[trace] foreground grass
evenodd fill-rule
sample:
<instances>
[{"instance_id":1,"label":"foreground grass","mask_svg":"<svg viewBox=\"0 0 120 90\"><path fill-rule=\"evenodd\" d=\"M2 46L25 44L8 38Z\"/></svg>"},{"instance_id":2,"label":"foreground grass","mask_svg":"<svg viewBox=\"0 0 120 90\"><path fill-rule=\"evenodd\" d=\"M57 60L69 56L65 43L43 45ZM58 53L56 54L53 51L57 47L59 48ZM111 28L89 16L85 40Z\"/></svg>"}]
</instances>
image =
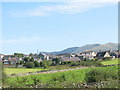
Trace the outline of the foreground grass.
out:
<instances>
[{"instance_id":1,"label":"foreground grass","mask_svg":"<svg viewBox=\"0 0 120 90\"><path fill-rule=\"evenodd\" d=\"M67 83L65 84L76 83L85 83L86 73L93 69L99 69L97 70L101 69L100 70L104 69L102 70L111 71L109 72L116 74L114 75L118 75L118 66L112 66L110 67L101 67L87 68L76 70L71 71L59 72L54 73L42 74L30 75L26 76L12 77L8 77L6 80L6 86L9 87L15 87L13 88L18 87L27 88L33 86L33 87L37 85L39 87L50 88L48 87L57 88L61 88L65 87L61 84ZM41 86L42 85L44 86Z\"/></svg>"},{"instance_id":2,"label":"foreground grass","mask_svg":"<svg viewBox=\"0 0 120 90\"><path fill-rule=\"evenodd\" d=\"M104 65L109 65L114 64L118 64L118 60L120 60L120 59L112 59L114 60L104 61L100 62Z\"/></svg>"},{"instance_id":3,"label":"foreground grass","mask_svg":"<svg viewBox=\"0 0 120 90\"><path fill-rule=\"evenodd\" d=\"M35 72L44 70L48 70L47 69L35 68L4 68L4 73L5 71L6 75L19 74L23 74L31 72Z\"/></svg>"}]
</instances>

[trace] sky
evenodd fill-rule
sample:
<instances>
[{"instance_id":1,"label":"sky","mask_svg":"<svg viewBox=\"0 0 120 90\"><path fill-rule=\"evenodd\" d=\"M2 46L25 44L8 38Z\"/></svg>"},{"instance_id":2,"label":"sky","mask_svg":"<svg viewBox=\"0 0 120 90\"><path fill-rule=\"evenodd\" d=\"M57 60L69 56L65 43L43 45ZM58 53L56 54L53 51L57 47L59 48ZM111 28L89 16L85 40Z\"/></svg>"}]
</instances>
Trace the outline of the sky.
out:
<instances>
[{"instance_id":1,"label":"sky","mask_svg":"<svg viewBox=\"0 0 120 90\"><path fill-rule=\"evenodd\" d=\"M32 53L36 53L37 51L42 52L47 52L58 51L71 47L79 47L88 44L93 44L97 43L104 44L109 42L116 43L118 42L118 7L117 3L112 0L92 0L92 3L87 0L78 0L80 1L75 0L71 0L71 2L20 2L3 2L2 5L2 38L1 42L2 46L2 52L0 53L7 54L12 54L16 52L19 53L23 53L27 54Z\"/></svg>"}]
</instances>

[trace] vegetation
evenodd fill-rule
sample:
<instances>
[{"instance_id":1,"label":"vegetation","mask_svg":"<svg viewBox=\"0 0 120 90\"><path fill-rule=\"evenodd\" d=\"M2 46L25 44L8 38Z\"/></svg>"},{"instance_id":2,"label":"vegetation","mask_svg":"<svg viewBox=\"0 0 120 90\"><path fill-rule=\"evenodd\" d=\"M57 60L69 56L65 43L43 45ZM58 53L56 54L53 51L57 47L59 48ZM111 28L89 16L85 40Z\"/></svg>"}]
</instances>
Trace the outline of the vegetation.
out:
<instances>
[{"instance_id":1,"label":"vegetation","mask_svg":"<svg viewBox=\"0 0 120 90\"><path fill-rule=\"evenodd\" d=\"M31 72L35 72L45 70L49 70L47 69L35 68L4 68L4 72L6 75L10 75L17 74L15 75L19 74L23 74Z\"/></svg>"},{"instance_id":2,"label":"vegetation","mask_svg":"<svg viewBox=\"0 0 120 90\"><path fill-rule=\"evenodd\" d=\"M26 65L27 68L31 68L35 67L35 66L34 62L27 62Z\"/></svg>"},{"instance_id":3,"label":"vegetation","mask_svg":"<svg viewBox=\"0 0 120 90\"><path fill-rule=\"evenodd\" d=\"M19 87L30 88L28 87L37 88L66 88L64 87L73 88L85 88L86 86L85 85L90 86L89 85L89 84L93 84L94 87L94 84L90 82L96 82L97 82L96 84L97 86L95 87L110 87L107 85L110 85L116 82L118 77L117 78L118 70L118 66L112 66L110 67L98 67L86 68L77 70L61 72L53 73L41 74L31 75L15 77L10 77L6 79L6 80L8 87L13 87L11 88ZM102 86L98 84L102 81L107 84ZM117 86L112 85L112 87L116 88ZM88 77L90 77L94 78L90 81L90 78ZM108 81L113 80L110 82L106 82L106 80ZM99 75L100 73L100 77ZM84 85L82 84L86 84Z\"/></svg>"},{"instance_id":4,"label":"vegetation","mask_svg":"<svg viewBox=\"0 0 120 90\"><path fill-rule=\"evenodd\" d=\"M109 71L102 69L94 69L90 71L91 72L86 73L86 82L88 83L95 82L108 81L106 80L110 79L114 80L118 78L118 77L117 73L113 73L114 71L107 70Z\"/></svg>"},{"instance_id":5,"label":"vegetation","mask_svg":"<svg viewBox=\"0 0 120 90\"><path fill-rule=\"evenodd\" d=\"M34 61L35 68L36 67L40 67L40 64L36 61Z\"/></svg>"},{"instance_id":6,"label":"vegetation","mask_svg":"<svg viewBox=\"0 0 120 90\"><path fill-rule=\"evenodd\" d=\"M94 88L92 87L101 88L106 88L110 87L113 88L117 88L118 86L118 66L101 67L101 66L106 65L114 64L118 64L118 59L101 61L92 60L82 61L75 61L77 62L70 61L60 62L60 58L55 58L51 61L44 60L39 63L32 58L30 57L25 57L23 61L19 61L21 62L18 64L26 66L28 68L4 68L5 79L3 80L6 87L15 88L54 88ZM74 68L78 68L79 67L88 67L86 68L73 70L71 71L67 71L52 73L43 73L32 75L24 75L24 74L33 72L37 72L47 70L57 70ZM6 75L19 75L17 74L22 74L23 76L6 77ZM32 54L31 55L32 57Z\"/></svg>"},{"instance_id":7,"label":"vegetation","mask_svg":"<svg viewBox=\"0 0 120 90\"><path fill-rule=\"evenodd\" d=\"M101 63L104 65L109 65L114 64L118 64L118 60L120 60L120 59L115 59L111 60L103 61Z\"/></svg>"}]
</instances>

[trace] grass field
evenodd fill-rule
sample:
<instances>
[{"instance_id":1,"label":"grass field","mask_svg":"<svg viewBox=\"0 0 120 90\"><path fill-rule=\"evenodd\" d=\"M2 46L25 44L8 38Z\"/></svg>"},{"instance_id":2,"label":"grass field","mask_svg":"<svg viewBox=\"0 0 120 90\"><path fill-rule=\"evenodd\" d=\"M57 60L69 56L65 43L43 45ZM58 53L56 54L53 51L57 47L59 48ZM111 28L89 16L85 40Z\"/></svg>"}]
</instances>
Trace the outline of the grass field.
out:
<instances>
[{"instance_id":1,"label":"grass field","mask_svg":"<svg viewBox=\"0 0 120 90\"><path fill-rule=\"evenodd\" d=\"M120 60L120 59L112 59L114 60L104 61L100 62L104 65L117 64L118 64L118 60Z\"/></svg>"},{"instance_id":2,"label":"grass field","mask_svg":"<svg viewBox=\"0 0 120 90\"><path fill-rule=\"evenodd\" d=\"M52 86L61 88L63 87L59 85L62 83L85 83L85 77L86 73L93 69L97 69L109 71L114 74L117 75L118 73L118 66L112 66L110 67L102 67L88 68L76 70L70 71L60 72L54 73L44 74L28 75L26 76L12 77L7 78L6 81L8 86L17 87L29 87L30 85L34 85L38 84L37 85L41 84L44 85L44 83L47 88L47 84L49 87L52 83Z\"/></svg>"},{"instance_id":3,"label":"grass field","mask_svg":"<svg viewBox=\"0 0 120 90\"><path fill-rule=\"evenodd\" d=\"M31 72L35 72L44 70L48 70L47 69L35 68L4 68L4 73L5 71L6 75L17 74L23 74Z\"/></svg>"}]
</instances>

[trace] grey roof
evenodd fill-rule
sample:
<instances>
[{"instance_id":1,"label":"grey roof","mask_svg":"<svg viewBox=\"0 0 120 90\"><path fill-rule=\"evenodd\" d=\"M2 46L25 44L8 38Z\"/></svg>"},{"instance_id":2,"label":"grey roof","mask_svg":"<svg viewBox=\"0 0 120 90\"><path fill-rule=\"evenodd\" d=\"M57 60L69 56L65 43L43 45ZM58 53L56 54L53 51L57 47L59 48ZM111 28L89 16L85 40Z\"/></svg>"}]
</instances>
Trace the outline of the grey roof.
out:
<instances>
[{"instance_id":1,"label":"grey roof","mask_svg":"<svg viewBox=\"0 0 120 90\"><path fill-rule=\"evenodd\" d=\"M64 61L82 61L77 57L72 57L70 58L66 57L62 57L60 58Z\"/></svg>"},{"instance_id":2,"label":"grey roof","mask_svg":"<svg viewBox=\"0 0 120 90\"><path fill-rule=\"evenodd\" d=\"M96 56L97 57L105 57L103 56L107 53L105 52L98 52Z\"/></svg>"}]
</instances>

